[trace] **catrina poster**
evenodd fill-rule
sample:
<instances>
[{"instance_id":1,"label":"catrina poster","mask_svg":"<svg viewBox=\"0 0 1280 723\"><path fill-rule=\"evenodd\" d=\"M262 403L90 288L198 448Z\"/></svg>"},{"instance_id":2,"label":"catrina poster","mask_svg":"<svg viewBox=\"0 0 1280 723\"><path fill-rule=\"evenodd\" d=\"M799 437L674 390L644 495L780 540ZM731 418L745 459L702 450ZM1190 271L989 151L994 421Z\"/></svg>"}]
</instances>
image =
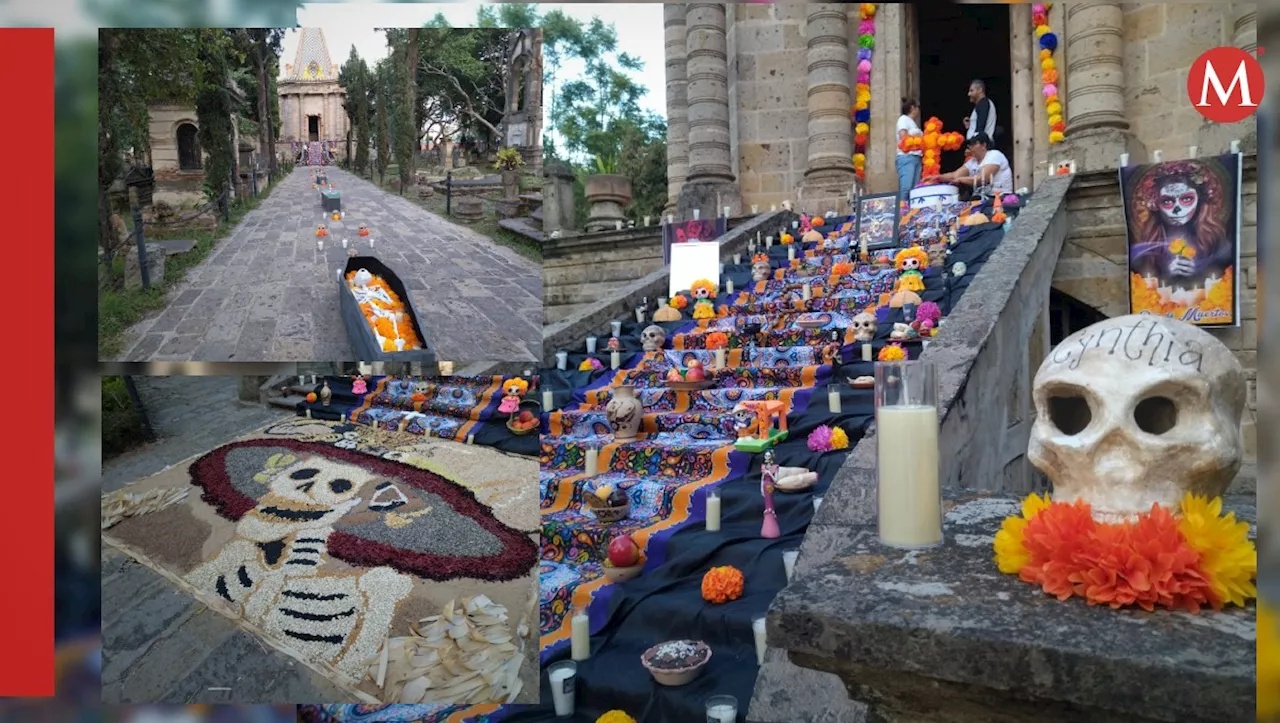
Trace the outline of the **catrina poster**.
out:
<instances>
[{"instance_id":1,"label":"catrina poster","mask_svg":"<svg viewBox=\"0 0 1280 723\"><path fill-rule=\"evenodd\" d=\"M1120 168L1120 180L1127 231L1131 313L1177 318L1201 326L1238 326L1239 243L1241 220L1241 158L1237 153L1219 156Z\"/></svg>"}]
</instances>

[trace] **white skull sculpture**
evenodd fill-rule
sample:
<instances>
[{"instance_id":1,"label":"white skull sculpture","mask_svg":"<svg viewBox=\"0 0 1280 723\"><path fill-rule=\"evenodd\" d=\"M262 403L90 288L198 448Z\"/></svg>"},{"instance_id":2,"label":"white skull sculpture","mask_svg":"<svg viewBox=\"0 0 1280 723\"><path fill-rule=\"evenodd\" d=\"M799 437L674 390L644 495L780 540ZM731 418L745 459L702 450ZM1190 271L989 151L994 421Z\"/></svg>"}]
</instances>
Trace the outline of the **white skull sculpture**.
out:
<instances>
[{"instance_id":1,"label":"white skull sculpture","mask_svg":"<svg viewBox=\"0 0 1280 723\"><path fill-rule=\"evenodd\" d=\"M752 266L752 280L756 282L768 280L772 274L772 269L769 262L764 260L754 262Z\"/></svg>"},{"instance_id":2,"label":"white skull sculpture","mask_svg":"<svg viewBox=\"0 0 1280 723\"><path fill-rule=\"evenodd\" d=\"M863 312L854 316L850 321L850 326L854 333L855 340L863 342L872 341L875 336L877 328L877 321L875 316L868 312Z\"/></svg>"},{"instance_id":3,"label":"white skull sculpture","mask_svg":"<svg viewBox=\"0 0 1280 723\"><path fill-rule=\"evenodd\" d=\"M665 341L665 331L662 326L654 325L650 325L643 330L641 334L642 346L643 350L647 352L658 351L662 349Z\"/></svg>"},{"instance_id":4,"label":"white skull sculpture","mask_svg":"<svg viewBox=\"0 0 1280 723\"><path fill-rule=\"evenodd\" d=\"M1246 385L1240 363L1226 346L1204 330L1180 320L1144 315L1131 315L1105 320L1069 336L1050 353L1035 376L1033 394L1036 414L1027 458L1052 481L1056 501L1082 500L1091 505L1095 519L1111 522L1133 518L1156 503L1175 510L1186 491L1212 497L1223 494L1239 469L1243 451L1240 423L1246 399Z\"/></svg>"}]
</instances>

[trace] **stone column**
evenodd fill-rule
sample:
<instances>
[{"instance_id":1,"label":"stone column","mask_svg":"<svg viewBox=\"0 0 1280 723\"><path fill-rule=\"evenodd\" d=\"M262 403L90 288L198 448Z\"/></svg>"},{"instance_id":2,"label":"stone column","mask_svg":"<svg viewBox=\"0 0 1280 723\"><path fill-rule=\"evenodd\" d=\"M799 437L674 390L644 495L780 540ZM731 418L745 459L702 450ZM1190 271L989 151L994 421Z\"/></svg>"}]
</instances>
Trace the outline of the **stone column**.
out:
<instances>
[{"instance_id":1,"label":"stone column","mask_svg":"<svg viewBox=\"0 0 1280 723\"><path fill-rule=\"evenodd\" d=\"M726 19L726 7L719 3L688 3L687 8L687 47L689 147L689 167L686 181L681 191L677 206L681 217L691 217L693 208L699 209L704 219L720 216L722 206L729 206L732 214L737 214L741 206L741 199L732 168L731 156L732 148L729 121Z\"/></svg>"},{"instance_id":2,"label":"stone column","mask_svg":"<svg viewBox=\"0 0 1280 723\"><path fill-rule=\"evenodd\" d=\"M1033 49L1034 40L1032 36L1030 5L1018 3L1009 5L1010 19L1012 85L1012 122L1011 126L1014 143L1012 163L1014 176L1014 189L1034 186L1035 146L1037 142L1047 143L1047 119L1038 117L1036 111L1037 82L1040 73L1038 55Z\"/></svg>"},{"instance_id":3,"label":"stone column","mask_svg":"<svg viewBox=\"0 0 1280 723\"><path fill-rule=\"evenodd\" d=\"M1089 1L1065 4L1065 67L1068 89L1064 102L1067 125L1066 134L1068 142L1061 144L1059 154L1051 151L1050 164L1058 160L1075 159L1078 171L1094 171L1118 167L1120 153L1130 153L1132 162L1141 162L1147 155L1129 132L1130 125L1125 116L1125 83L1124 64L1123 11L1120 3Z\"/></svg>"},{"instance_id":4,"label":"stone column","mask_svg":"<svg viewBox=\"0 0 1280 723\"><path fill-rule=\"evenodd\" d=\"M1237 123L1219 124L1204 120L1197 133L1195 142L1202 157L1229 152L1231 141L1239 140L1244 154L1256 153L1258 148L1257 119L1256 114ZM1257 58L1258 53L1257 4L1233 4L1223 8L1223 22L1231 44Z\"/></svg>"},{"instance_id":5,"label":"stone column","mask_svg":"<svg viewBox=\"0 0 1280 723\"><path fill-rule=\"evenodd\" d=\"M1231 31L1233 45L1256 57L1257 53L1257 4L1233 4L1227 17L1234 24L1227 27Z\"/></svg>"},{"instance_id":6,"label":"stone column","mask_svg":"<svg viewBox=\"0 0 1280 723\"><path fill-rule=\"evenodd\" d=\"M689 150L686 8L684 4L664 4L665 62L666 74L667 144L668 201L663 214L674 213L688 172Z\"/></svg>"},{"instance_id":7,"label":"stone column","mask_svg":"<svg viewBox=\"0 0 1280 723\"><path fill-rule=\"evenodd\" d=\"M307 131L307 127L304 121L303 95L299 92L296 96L297 102L297 117L299 133L299 139L305 144L309 139Z\"/></svg>"},{"instance_id":8,"label":"stone column","mask_svg":"<svg viewBox=\"0 0 1280 723\"><path fill-rule=\"evenodd\" d=\"M807 5L807 50L808 122L807 163L804 175L802 207L819 214L829 210L847 213L849 195L856 178L852 164L853 142L853 127L848 113L852 103L850 83L850 52L846 8L843 4L817 3Z\"/></svg>"}]
</instances>

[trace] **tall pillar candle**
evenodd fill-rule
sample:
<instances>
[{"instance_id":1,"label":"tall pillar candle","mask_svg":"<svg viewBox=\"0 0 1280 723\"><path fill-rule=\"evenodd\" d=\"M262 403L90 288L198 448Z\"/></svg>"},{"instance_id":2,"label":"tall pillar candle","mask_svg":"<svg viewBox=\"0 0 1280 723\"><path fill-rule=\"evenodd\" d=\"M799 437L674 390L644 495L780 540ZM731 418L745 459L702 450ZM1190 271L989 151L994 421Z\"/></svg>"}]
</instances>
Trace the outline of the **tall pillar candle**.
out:
<instances>
[{"instance_id":1,"label":"tall pillar candle","mask_svg":"<svg viewBox=\"0 0 1280 723\"><path fill-rule=\"evenodd\" d=\"M902 549L919 549L937 546L943 542L938 443L938 421L935 366L928 360L877 363L875 370L875 410L877 449L878 527L881 544Z\"/></svg>"},{"instance_id":2,"label":"tall pillar candle","mask_svg":"<svg viewBox=\"0 0 1280 723\"><path fill-rule=\"evenodd\" d=\"M594 476L598 474L598 450L593 447L588 447L586 451L585 464L586 476Z\"/></svg>"},{"instance_id":3,"label":"tall pillar candle","mask_svg":"<svg viewBox=\"0 0 1280 723\"><path fill-rule=\"evenodd\" d=\"M548 389L542 391L542 405L543 411L548 412L552 411L553 403L553 392Z\"/></svg>"},{"instance_id":4,"label":"tall pillar candle","mask_svg":"<svg viewBox=\"0 0 1280 723\"><path fill-rule=\"evenodd\" d=\"M575 661L583 661L590 657L590 646L589 617L586 608L578 608L573 611L571 622L571 659Z\"/></svg>"},{"instance_id":5,"label":"tall pillar candle","mask_svg":"<svg viewBox=\"0 0 1280 723\"><path fill-rule=\"evenodd\" d=\"M734 285L732 279L726 279L726 293L730 295L734 294Z\"/></svg>"},{"instance_id":6,"label":"tall pillar candle","mask_svg":"<svg viewBox=\"0 0 1280 723\"><path fill-rule=\"evenodd\" d=\"M763 665L767 648L766 639L766 616L761 616L753 619L752 624L753 635L755 643L758 665Z\"/></svg>"},{"instance_id":7,"label":"tall pillar candle","mask_svg":"<svg viewBox=\"0 0 1280 723\"><path fill-rule=\"evenodd\" d=\"M829 386L828 400L830 413L839 415L842 411L842 407L839 387L835 383Z\"/></svg>"},{"instance_id":8,"label":"tall pillar candle","mask_svg":"<svg viewBox=\"0 0 1280 723\"><path fill-rule=\"evenodd\" d=\"M586 345L587 353L595 353L597 346L597 337L593 336L586 337Z\"/></svg>"},{"instance_id":9,"label":"tall pillar candle","mask_svg":"<svg viewBox=\"0 0 1280 723\"><path fill-rule=\"evenodd\" d=\"M620 352L617 350L612 350L610 354L611 362L611 369L615 370L619 369L620 365Z\"/></svg>"},{"instance_id":10,"label":"tall pillar candle","mask_svg":"<svg viewBox=\"0 0 1280 723\"><path fill-rule=\"evenodd\" d=\"M620 337L621 335L622 321L611 321L611 331L613 337Z\"/></svg>"},{"instance_id":11,"label":"tall pillar candle","mask_svg":"<svg viewBox=\"0 0 1280 723\"><path fill-rule=\"evenodd\" d=\"M706 500L706 507L705 522L707 531L719 531L721 524L721 501L718 491L713 490L708 493Z\"/></svg>"},{"instance_id":12,"label":"tall pillar candle","mask_svg":"<svg viewBox=\"0 0 1280 723\"><path fill-rule=\"evenodd\" d=\"M810 301L812 297L812 287L810 283L806 282L802 288L802 297L804 301Z\"/></svg>"},{"instance_id":13,"label":"tall pillar candle","mask_svg":"<svg viewBox=\"0 0 1280 723\"><path fill-rule=\"evenodd\" d=\"M567 351L556 351L556 362L558 370L566 370L567 366L567 358L568 354Z\"/></svg>"},{"instance_id":14,"label":"tall pillar candle","mask_svg":"<svg viewBox=\"0 0 1280 723\"><path fill-rule=\"evenodd\" d=\"M861 342L861 357L864 362L869 362L873 361L873 344L870 342Z\"/></svg>"}]
</instances>

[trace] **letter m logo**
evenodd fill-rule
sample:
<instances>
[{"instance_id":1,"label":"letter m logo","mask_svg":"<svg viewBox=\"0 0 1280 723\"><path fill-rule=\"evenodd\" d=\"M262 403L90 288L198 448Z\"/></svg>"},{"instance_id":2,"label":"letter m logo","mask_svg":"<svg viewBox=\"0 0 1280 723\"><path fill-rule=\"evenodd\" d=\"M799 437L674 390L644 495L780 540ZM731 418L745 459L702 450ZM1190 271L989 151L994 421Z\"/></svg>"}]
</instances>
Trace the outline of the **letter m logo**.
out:
<instances>
[{"instance_id":1,"label":"letter m logo","mask_svg":"<svg viewBox=\"0 0 1280 723\"><path fill-rule=\"evenodd\" d=\"M1255 113L1265 91L1265 81L1260 63L1252 56L1235 47L1221 47L1207 51L1196 59L1189 70L1187 86L1188 96L1196 110L1207 119L1220 123L1232 123L1240 121Z\"/></svg>"}]
</instances>

